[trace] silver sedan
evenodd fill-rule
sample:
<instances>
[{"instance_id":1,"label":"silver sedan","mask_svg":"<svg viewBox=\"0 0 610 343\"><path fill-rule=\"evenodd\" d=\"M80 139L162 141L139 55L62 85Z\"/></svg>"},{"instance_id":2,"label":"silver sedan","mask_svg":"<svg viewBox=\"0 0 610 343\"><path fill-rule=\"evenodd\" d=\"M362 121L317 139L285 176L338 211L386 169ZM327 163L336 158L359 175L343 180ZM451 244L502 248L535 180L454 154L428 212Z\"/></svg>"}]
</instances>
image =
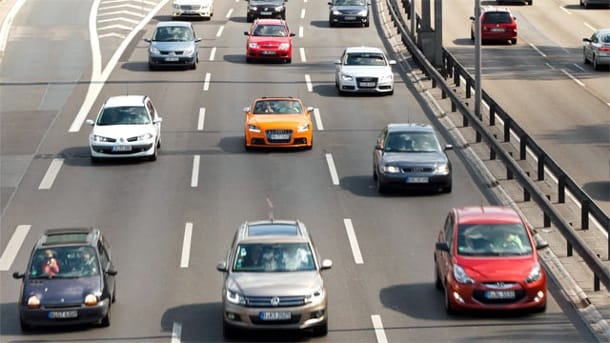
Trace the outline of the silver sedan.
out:
<instances>
[{"instance_id":1,"label":"silver sedan","mask_svg":"<svg viewBox=\"0 0 610 343\"><path fill-rule=\"evenodd\" d=\"M583 38L584 45L583 49L584 63L587 64L592 63L593 69L598 70L601 65L610 65L610 29L601 29L594 32L590 38Z\"/></svg>"}]
</instances>

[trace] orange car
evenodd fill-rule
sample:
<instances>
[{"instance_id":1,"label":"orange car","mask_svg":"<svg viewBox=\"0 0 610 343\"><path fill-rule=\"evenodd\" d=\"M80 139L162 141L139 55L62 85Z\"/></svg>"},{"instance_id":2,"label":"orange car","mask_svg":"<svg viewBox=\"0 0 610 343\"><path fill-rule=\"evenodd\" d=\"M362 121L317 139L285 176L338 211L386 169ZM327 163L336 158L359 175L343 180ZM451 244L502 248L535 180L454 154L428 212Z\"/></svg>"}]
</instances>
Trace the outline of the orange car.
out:
<instances>
[{"instance_id":1,"label":"orange car","mask_svg":"<svg viewBox=\"0 0 610 343\"><path fill-rule=\"evenodd\" d=\"M302 147L307 149L311 149L313 145L313 127L311 117L312 107L305 107L300 99L289 97L263 97L254 100L251 106L243 109L246 114L244 130L246 151L254 147L275 147L279 148L290 147Z\"/></svg>"}]
</instances>

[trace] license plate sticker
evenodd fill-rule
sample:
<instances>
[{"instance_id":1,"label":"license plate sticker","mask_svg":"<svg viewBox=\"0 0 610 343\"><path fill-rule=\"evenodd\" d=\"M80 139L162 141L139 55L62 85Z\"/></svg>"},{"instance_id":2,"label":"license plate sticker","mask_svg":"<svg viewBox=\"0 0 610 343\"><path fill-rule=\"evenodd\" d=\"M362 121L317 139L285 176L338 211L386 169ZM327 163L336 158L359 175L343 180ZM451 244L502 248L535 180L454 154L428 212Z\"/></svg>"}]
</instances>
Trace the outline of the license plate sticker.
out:
<instances>
[{"instance_id":1,"label":"license plate sticker","mask_svg":"<svg viewBox=\"0 0 610 343\"><path fill-rule=\"evenodd\" d=\"M427 177L407 177L406 179L406 183L427 183L429 182L429 178Z\"/></svg>"},{"instance_id":2,"label":"license plate sticker","mask_svg":"<svg viewBox=\"0 0 610 343\"><path fill-rule=\"evenodd\" d=\"M291 312L287 311L275 311L271 312L263 311L259 313L259 319L265 321L287 320L291 319Z\"/></svg>"},{"instance_id":3,"label":"license plate sticker","mask_svg":"<svg viewBox=\"0 0 610 343\"><path fill-rule=\"evenodd\" d=\"M515 297L515 291L511 290L494 291L490 290L491 291L486 291L485 295L487 299L514 299Z\"/></svg>"},{"instance_id":4,"label":"license plate sticker","mask_svg":"<svg viewBox=\"0 0 610 343\"><path fill-rule=\"evenodd\" d=\"M128 145L117 145L112 147L112 151L117 152L122 152L131 151L132 149L132 147Z\"/></svg>"},{"instance_id":5,"label":"license plate sticker","mask_svg":"<svg viewBox=\"0 0 610 343\"><path fill-rule=\"evenodd\" d=\"M166 56L165 61L170 62L174 62L179 60L179 58L177 57L167 57Z\"/></svg>"},{"instance_id":6,"label":"license plate sticker","mask_svg":"<svg viewBox=\"0 0 610 343\"><path fill-rule=\"evenodd\" d=\"M78 316L78 312L76 311L50 311L52 312L48 312L48 318L51 319L58 319L77 318Z\"/></svg>"}]
</instances>

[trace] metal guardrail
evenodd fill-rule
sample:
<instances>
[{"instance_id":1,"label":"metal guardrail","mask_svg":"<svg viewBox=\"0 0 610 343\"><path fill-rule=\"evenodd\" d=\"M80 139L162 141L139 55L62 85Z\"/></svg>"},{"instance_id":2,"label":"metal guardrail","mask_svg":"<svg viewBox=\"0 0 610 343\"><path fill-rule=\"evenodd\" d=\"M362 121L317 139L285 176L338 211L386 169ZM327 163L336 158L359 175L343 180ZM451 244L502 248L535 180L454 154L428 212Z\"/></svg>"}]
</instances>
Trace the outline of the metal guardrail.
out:
<instances>
[{"instance_id":1,"label":"metal guardrail","mask_svg":"<svg viewBox=\"0 0 610 343\"><path fill-rule=\"evenodd\" d=\"M527 173L519 166L514 158L502 147L500 142L484 127L482 122L462 101L446 81L446 77L453 76L454 84L460 86L461 79L465 79L467 97L470 97L470 91L475 83L473 78L465 69L447 50L443 48L443 66L440 72L430 63L414 41L414 37L407 30L402 15L398 15L398 0L386 0L391 17L400 35L402 43L407 47L413 58L427 77L432 80L432 86L440 88L443 98L449 97L453 111L459 111L462 116L465 126L471 126L476 132L476 142L484 141L489 146L492 159L499 157L507 168L507 179L516 179L524 191L524 201L533 200L544 214L545 222L552 222L559 230L567 242L569 256L574 248L594 274L594 290L598 291L600 282L610 291L610 269L603 264L596 255L574 231L569 223L557 211L546 196L536 186ZM610 227L610 219L573 180L544 151L486 92L482 91L482 99L490 106L489 117L490 125L495 125L496 115L504 121L504 133L503 142L510 142L511 132L519 137L519 158L525 161L528 148L537 158L537 180L544 180L545 168L558 178L558 203L564 203L566 190L570 192L581 205L581 221L582 229L589 229L589 215L608 231ZM401 0L404 7L408 9L409 0ZM610 238L608 244L608 253L610 257ZM415 18L418 23L421 19Z\"/></svg>"}]
</instances>

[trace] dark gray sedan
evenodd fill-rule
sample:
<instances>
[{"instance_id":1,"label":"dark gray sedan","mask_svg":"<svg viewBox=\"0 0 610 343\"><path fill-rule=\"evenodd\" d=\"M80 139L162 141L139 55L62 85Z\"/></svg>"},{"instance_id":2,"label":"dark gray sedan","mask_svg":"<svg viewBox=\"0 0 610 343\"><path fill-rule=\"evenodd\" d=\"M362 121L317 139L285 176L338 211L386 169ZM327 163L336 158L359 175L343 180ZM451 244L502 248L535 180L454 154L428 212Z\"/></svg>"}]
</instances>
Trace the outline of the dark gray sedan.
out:
<instances>
[{"instance_id":1,"label":"dark gray sedan","mask_svg":"<svg viewBox=\"0 0 610 343\"><path fill-rule=\"evenodd\" d=\"M333 27L340 24L360 25L366 27L370 26L370 19L369 10L370 2L367 0L334 0L328 3L329 7L329 26Z\"/></svg>"},{"instance_id":2,"label":"dark gray sedan","mask_svg":"<svg viewBox=\"0 0 610 343\"><path fill-rule=\"evenodd\" d=\"M373 153L373 177L376 181L378 193L384 193L391 187L398 188L439 190L444 193L452 192L452 166L444 150L452 149L451 144L442 148L431 125L421 124L401 123L403 124L390 124L382 130L378 137Z\"/></svg>"}]
</instances>

